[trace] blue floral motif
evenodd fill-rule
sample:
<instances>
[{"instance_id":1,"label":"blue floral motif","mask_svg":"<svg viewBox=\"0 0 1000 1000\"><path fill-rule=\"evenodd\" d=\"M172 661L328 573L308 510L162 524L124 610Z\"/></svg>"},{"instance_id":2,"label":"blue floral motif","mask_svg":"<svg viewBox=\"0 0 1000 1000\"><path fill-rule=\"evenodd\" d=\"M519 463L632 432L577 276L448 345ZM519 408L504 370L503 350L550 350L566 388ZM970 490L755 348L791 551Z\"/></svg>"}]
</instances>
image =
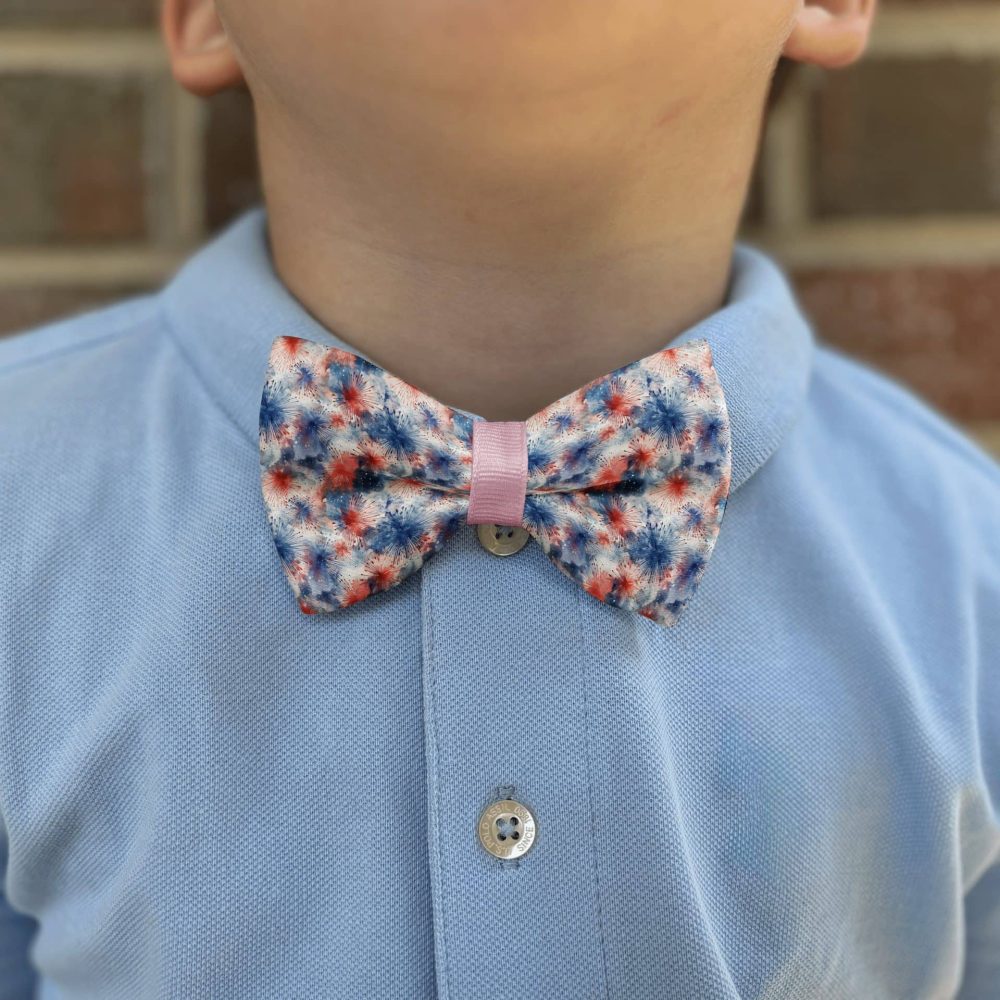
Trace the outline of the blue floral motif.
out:
<instances>
[{"instance_id":1,"label":"blue floral motif","mask_svg":"<svg viewBox=\"0 0 1000 1000\"><path fill-rule=\"evenodd\" d=\"M661 439L671 446L675 446L679 443L681 436L688 428L690 424L689 416L684 405L674 398L665 397L662 393L654 393L640 410L637 422L641 429Z\"/></svg>"},{"instance_id":2,"label":"blue floral motif","mask_svg":"<svg viewBox=\"0 0 1000 1000\"><path fill-rule=\"evenodd\" d=\"M379 440L393 453L404 456L416 451L417 439L411 421L396 412L387 409L373 415L370 434Z\"/></svg>"},{"instance_id":3,"label":"blue floral motif","mask_svg":"<svg viewBox=\"0 0 1000 1000\"><path fill-rule=\"evenodd\" d=\"M291 412L288 390L280 383L268 382L263 392L260 407L260 416L259 421L262 434L273 436L291 419Z\"/></svg>"},{"instance_id":4,"label":"blue floral motif","mask_svg":"<svg viewBox=\"0 0 1000 1000\"><path fill-rule=\"evenodd\" d=\"M659 576L668 569L674 560L675 552L668 535L652 523L648 523L636 536L630 547L630 554L633 561L646 573L653 576Z\"/></svg>"}]
</instances>

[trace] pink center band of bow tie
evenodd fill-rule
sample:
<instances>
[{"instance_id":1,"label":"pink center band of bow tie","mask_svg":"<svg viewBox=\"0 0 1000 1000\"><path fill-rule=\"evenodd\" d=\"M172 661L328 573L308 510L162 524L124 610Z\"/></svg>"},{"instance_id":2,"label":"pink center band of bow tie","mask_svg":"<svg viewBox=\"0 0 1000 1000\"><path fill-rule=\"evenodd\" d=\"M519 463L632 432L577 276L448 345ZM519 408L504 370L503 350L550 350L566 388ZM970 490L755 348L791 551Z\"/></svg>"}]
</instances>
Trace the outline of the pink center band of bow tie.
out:
<instances>
[{"instance_id":1,"label":"pink center band of bow tie","mask_svg":"<svg viewBox=\"0 0 1000 1000\"><path fill-rule=\"evenodd\" d=\"M526 424L522 422L494 422L477 420L473 422L471 487L467 520L469 524L491 523L502 525L521 525L526 494L527 460Z\"/></svg>"}]
</instances>

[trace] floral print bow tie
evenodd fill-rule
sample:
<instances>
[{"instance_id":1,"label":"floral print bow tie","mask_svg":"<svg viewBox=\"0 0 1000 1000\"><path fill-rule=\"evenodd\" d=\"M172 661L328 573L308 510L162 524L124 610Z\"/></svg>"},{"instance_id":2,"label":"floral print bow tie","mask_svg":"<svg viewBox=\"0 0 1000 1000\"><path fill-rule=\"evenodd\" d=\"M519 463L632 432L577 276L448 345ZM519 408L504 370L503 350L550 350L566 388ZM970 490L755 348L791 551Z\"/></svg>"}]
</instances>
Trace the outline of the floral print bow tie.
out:
<instances>
[{"instance_id":1,"label":"floral print bow tie","mask_svg":"<svg viewBox=\"0 0 1000 1000\"><path fill-rule=\"evenodd\" d=\"M557 568L593 597L666 626L673 625L696 590L717 539L730 488L731 448L728 410L707 340L693 340L632 362L557 400L524 422L488 422L462 414L357 355L300 337L278 336L272 343L260 408L259 435L263 499L278 555L302 613L329 612L352 605L407 579L467 522L523 526Z\"/></svg>"}]
</instances>

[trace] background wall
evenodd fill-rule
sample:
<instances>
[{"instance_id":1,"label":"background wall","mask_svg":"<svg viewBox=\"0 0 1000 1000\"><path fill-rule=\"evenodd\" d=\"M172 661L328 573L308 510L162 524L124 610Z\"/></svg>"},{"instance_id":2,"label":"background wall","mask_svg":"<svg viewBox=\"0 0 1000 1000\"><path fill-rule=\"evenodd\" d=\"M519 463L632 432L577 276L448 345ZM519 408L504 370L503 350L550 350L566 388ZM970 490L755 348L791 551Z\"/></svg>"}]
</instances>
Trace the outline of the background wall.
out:
<instances>
[{"instance_id":1,"label":"background wall","mask_svg":"<svg viewBox=\"0 0 1000 1000\"><path fill-rule=\"evenodd\" d=\"M804 72L792 78L767 127L740 235L774 253L790 273L821 336L907 383L1000 456L1000 7L996 0L883 0L869 55L861 65L830 73ZM257 197L252 120L246 95L226 94L204 104L182 94L171 82L156 31L156 0L0 0L0 334L157 285L205 237Z\"/></svg>"}]
</instances>

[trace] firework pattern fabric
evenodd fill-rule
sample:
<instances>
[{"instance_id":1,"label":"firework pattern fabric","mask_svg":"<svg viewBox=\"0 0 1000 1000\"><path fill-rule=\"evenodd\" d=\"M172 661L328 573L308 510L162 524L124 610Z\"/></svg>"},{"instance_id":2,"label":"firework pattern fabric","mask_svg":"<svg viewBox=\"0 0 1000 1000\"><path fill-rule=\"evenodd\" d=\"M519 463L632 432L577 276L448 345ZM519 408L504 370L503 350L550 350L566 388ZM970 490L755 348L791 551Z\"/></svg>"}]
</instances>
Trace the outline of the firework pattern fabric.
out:
<instances>
[{"instance_id":1,"label":"firework pattern fabric","mask_svg":"<svg viewBox=\"0 0 1000 1000\"><path fill-rule=\"evenodd\" d=\"M281 335L273 340L260 406L259 438L263 497L278 555L301 611L311 614L347 607L398 584L420 568L466 521L469 507L473 420L357 355L306 339ZM731 449L728 411L707 340L701 339L663 350L604 375L544 408L526 421L528 474L522 524L557 568L595 598L667 626L675 624L703 576L718 535L730 489Z\"/></svg>"}]
</instances>

